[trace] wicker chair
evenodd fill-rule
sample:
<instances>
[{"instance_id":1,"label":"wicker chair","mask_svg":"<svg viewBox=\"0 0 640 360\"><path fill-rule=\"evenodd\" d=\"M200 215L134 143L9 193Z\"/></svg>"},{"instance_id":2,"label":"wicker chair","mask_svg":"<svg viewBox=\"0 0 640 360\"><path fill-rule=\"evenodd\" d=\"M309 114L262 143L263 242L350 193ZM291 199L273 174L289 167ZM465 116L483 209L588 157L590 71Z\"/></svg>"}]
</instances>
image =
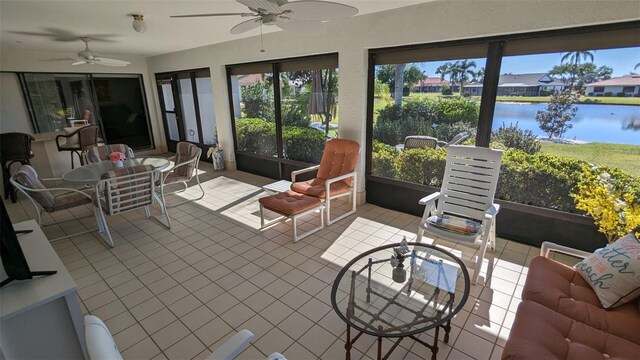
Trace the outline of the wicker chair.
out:
<instances>
[{"instance_id":1,"label":"wicker chair","mask_svg":"<svg viewBox=\"0 0 640 360\"><path fill-rule=\"evenodd\" d=\"M30 134L13 132L0 134L0 160L2 168L2 172L5 198L6 199L10 196L13 203L17 202L16 191L11 185L9 181L11 175L10 171L11 165L17 162L26 165L30 164L30 160L34 155L31 149L31 141L35 140Z\"/></svg>"},{"instance_id":2,"label":"wicker chair","mask_svg":"<svg viewBox=\"0 0 640 360\"><path fill-rule=\"evenodd\" d=\"M410 149L423 148L431 148L435 149L437 145L438 141L435 137L416 135L412 135L405 138L404 149L406 150Z\"/></svg>"},{"instance_id":3,"label":"wicker chair","mask_svg":"<svg viewBox=\"0 0 640 360\"><path fill-rule=\"evenodd\" d=\"M58 151L69 151L71 155L71 168L74 169L74 154L76 154L80 161L81 165L84 165L83 153L90 148L98 145L98 132L99 128L96 126L84 126L67 135L59 135L55 138ZM65 142L61 142L64 138ZM77 144L75 140L75 139L77 139Z\"/></svg>"}]
</instances>

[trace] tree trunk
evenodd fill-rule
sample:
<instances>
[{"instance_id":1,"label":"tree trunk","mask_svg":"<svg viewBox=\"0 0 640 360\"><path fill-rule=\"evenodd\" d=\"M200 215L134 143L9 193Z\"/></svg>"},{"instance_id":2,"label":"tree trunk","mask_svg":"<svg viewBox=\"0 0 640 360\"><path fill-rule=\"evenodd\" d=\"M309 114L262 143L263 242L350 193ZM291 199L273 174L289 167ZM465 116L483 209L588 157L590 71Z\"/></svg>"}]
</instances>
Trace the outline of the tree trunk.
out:
<instances>
[{"instance_id":1,"label":"tree trunk","mask_svg":"<svg viewBox=\"0 0 640 360\"><path fill-rule=\"evenodd\" d=\"M333 69L328 69L327 74L328 78L326 82L328 84L327 88L327 94L325 98L325 135L328 136L329 132L329 125L331 121L332 116L331 112L333 100L332 97L332 88L333 86L332 81L333 73Z\"/></svg>"},{"instance_id":2,"label":"tree trunk","mask_svg":"<svg viewBox=\"0 0 640 360\"><path fill-rule=\"evenodd\" d=\"M404 83L404 74L405 64L397 64L395 71L395 78L394 97L395 105L401 105L402 103Z\"/></svg>"}]
</instances>

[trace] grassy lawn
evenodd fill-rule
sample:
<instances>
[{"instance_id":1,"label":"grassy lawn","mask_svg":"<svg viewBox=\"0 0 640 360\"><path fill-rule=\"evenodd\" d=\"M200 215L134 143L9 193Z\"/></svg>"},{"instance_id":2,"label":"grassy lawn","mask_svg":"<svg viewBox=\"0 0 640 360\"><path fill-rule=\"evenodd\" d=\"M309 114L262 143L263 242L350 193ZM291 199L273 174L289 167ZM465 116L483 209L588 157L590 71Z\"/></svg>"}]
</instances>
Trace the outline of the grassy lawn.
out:
<instances>
[{"instance_id":1,"label":"grassy lawn","mask_svg":"<svg viewBox=\"0 0 640 360\"><path fill-rule=\"evenodd\" d=\"M580 159L596 165L605 165L618 168L628 173L636 176L640 176L640 146L619 144L603 143L573 144L561 144L542 142L542 151L560 156Z\"/></svg>"}]
</instances>

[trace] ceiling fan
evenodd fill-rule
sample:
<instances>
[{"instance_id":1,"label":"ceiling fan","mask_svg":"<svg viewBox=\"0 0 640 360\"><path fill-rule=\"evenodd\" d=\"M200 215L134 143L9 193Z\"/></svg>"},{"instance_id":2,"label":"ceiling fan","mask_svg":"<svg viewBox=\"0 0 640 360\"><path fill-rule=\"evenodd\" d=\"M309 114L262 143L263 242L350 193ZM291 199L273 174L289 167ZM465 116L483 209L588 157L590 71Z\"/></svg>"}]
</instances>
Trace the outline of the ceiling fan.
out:
<instances>
[{"instance_id":1,"label":"ceiling fan","mask_svg":"<svg viewBox=\"0 0 640 360\"><path fill-rule=\"evenodd\" d=\"M239 23L229 31L233 34L238 34L243 33L263 25L274 25L279 27L284 30L300 32L312 32L320 30L322 22L352 16L358 13L358 9L351 6L327 1L307 0L289 2L286 0L235 0L239 3L248 7L251 12L239 13L219 13L184 15L175 15L170 18L204 17L223 16L230 16L251 17L252 19Z\"/></svg>"},{"instance_id":2,"label":"ceiling fan","mask_svg":"<svg viewBox=\"0 0 640 360\"><path fill-rule=\"evenodd\" d=\"M80 40L85 43L85 49L77 53L77 56L81 59L71 59L76 61L71 64L73 65L94 64L108 66L116 66L121 67L126 66L130 64L130 62L111 58L101 57L98 53L92 52L89 48L89 43L92 39L88 37L80 37Z\"/></svg>"}]
</instances>

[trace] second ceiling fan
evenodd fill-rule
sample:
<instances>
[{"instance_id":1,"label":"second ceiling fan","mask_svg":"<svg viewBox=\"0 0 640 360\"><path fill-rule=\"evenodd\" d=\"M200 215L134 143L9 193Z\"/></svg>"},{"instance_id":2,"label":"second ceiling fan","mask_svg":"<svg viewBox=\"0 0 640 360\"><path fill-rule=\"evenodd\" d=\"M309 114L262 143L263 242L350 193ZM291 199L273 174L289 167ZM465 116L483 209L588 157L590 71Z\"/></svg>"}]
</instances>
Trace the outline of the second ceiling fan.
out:
<instances>
[{"instance_id":1,"label":"second ceiling fan","mask_svg":"<svg viewBox=\"0 0 640 360\"><path fill-rule=\"evenodd\" d=\"M322 22L352 16L358 14L358 9L351 6L327 1L307 0L289 2L286 0L235 0L239 3L248 7L251 12L243 13L218 13L183 15L175 15L170 18L175 18L206 17L221 16L232 16L251 17L252 19L242 22L232 28L230 32L233 34L240 34L248 31L263 25L274 25L279 27L284 30L302 32L314 32L320 30Z\"/></svg>"}]
</instances>

